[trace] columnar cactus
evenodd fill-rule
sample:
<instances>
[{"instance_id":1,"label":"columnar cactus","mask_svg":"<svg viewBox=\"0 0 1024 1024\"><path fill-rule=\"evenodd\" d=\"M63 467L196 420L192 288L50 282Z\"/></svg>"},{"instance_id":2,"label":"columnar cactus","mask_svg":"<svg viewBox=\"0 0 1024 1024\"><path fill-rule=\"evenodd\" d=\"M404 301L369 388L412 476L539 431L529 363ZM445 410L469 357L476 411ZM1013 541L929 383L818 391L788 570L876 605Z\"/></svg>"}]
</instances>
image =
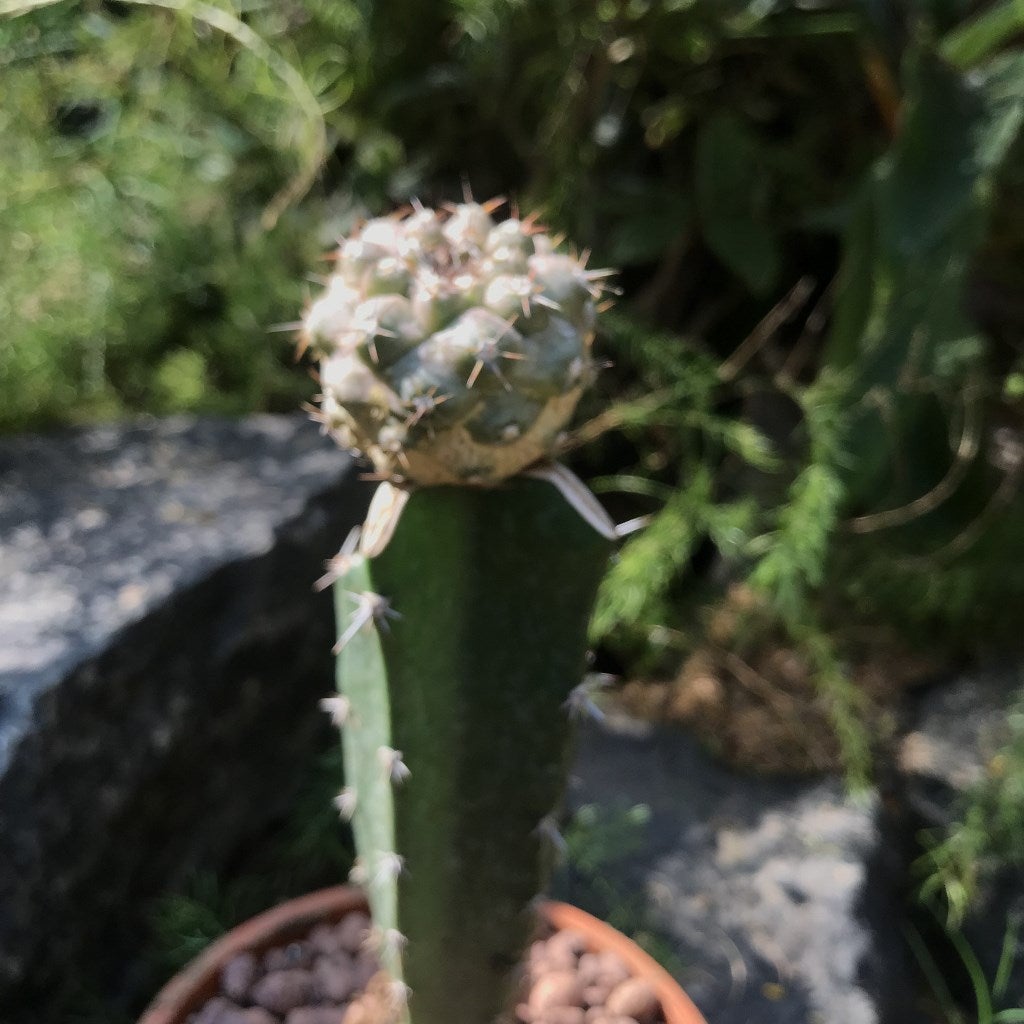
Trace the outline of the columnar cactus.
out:
<instances>
[{"instance_id":1,"label":"columnar cactus","mask_svg":"<svg viewBox=\"0 0 1024 1024\"><path fill-rule=\"evenodd\" d=\"M383 476L424 484L493 484L551 455L593 371L590 347L603 271L589 271L573 256L557 252L552 239L529 220L508 219L496 224L490 216L491 204L465 203L444 215L421 207L405 217L372 220L341 244L327 289L309 308L302 323L302 343L320 359L323 391L322 417L340 443L368 455Z\"/></svg>"},{"instance_id":2,"label":"columnar cactus","mask_svg":"<svg viewBox=\"0 0 1024 1024\"><path fill-rule=\"evenodd\" d=\"M367 454L383 479L361 533L350 540L333 563L338 630L338 693L324 704L344 730L346 787L337 799L339 810L354 821L359 881L368 889L380 953L414 1024L487 1024L503 1008L510 975L530 931L529 903L543 885L544 852L562 786L570 716L589 703L583 692L587 619L616 534L599 505L568 471L550 462L592 368L590 346L601 280L527 221L492 222L490 206L466 203L443 215L420 207L405 217L371 221L339 249L337 271L306 315L301 340L321 359L322 419L339 442Z\"/></svg>"}]
</instances>

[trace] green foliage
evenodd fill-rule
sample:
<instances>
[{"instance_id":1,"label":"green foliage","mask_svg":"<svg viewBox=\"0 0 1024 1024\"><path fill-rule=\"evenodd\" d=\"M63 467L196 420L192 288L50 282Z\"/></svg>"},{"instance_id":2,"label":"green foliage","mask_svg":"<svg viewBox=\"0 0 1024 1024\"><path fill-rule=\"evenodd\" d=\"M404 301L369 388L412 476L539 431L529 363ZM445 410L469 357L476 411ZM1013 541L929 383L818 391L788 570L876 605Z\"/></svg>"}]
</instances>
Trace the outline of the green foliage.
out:
<instances>
[{"instance_id":1,"label":"green foliage","mask_svg":"<svg viewBox=\"0 0 1024 1024\"><path fill-rule=\"evenodd\" d=\"M934 484L935 451L928 451L928 441L945 441L936 425L935 399L947 410L962 392L966 373L978 367L986 347L963 306L970 257L983 235L994 175L1024 118L1024 56L1002 56L967 79L926 51L914 50L907 56L905 121L900 135L869 176L853 214L841 278L843 286L825 358L829 365L855 369L848 404L855 414L849 428L852 445L848 483L852 505L868 505L886 497L893 503L908 501ZM899 452L913 442L919 458L897 467Z\"/></svg>"},{"instance_id":2,"label":"green foliage","mask_svg":"<svg viewBox=\"0 0 1024 1024\"><path fill-rule=\"evenodd\" d=\"M615 869L627 863L633 855L643 850L647 841L646 828L652 812L646 804L604 808L589 804L580 807L572 817L565 831L565 855L562 870L572 875L574 900L636 942L668 970L678 976L682 965L668 944L651 926L646 898L642 892L615 879Z\"/></svg>"},{"instance_id":3,"label":"green foliage","mask_svg":"<svg viewBox=\"0 0 1024 1024\"><path fill-rule=\"evenodd\" d=\"M1024 1008L999 1008L1004 1001L1014 964L1021 953L1020 932L1022 921L1010 913L1005 917L1003 946L998 965L987 973L962 931L965 919L977 911L978 895L1002 873L1024 870L1024 690L1007 717L1005 738L988 760L984 779L963 795L957 816L944 834L933 832L921 836L927 848L915 864L919 877L918 900L933 917L962 968L974 999L977 1022L1004 1024L1024 1020ZM961 1024L965 1019L957 1008L929 947L917 932L910 933L910 946L952 1024Z\"/></svg>"},{"instance_id":4,"label":"green foliage","mask_svg":"<svg viewBox=\"0 0 1024 1024\"><path fill-rule=\"evenodd\" d=\"M261 333L273 323L292 320L302 297L293 284L331 237L316 228L421 191L450 193L450 182L468 172L479 191L514 187L619 264L652 263L679 244L694 222L685 181L703 124L741 112L734 133L763 150L765 133L741 123L757 100L759 128L770 128L764 85L776 108L802 87L777 82L763 58L782 49L806 84L833 62L826 51L849 46L835 28L810 40L808 19L768 41L769 4L598 5L591 11L561 0L551 8L494 0L378 6L309 0L290 6L148 0L113 6L92 0L45 3L12 0L0 25L0 69L6 98L0 170L9 186L0 211L0 241L14 254L0 284L0 307L14 327L5 334L0 385L3 429L150 409L287 408L297 396L284 345L270 346ZM827 203L837 195L796 153L826 150L827 125L809 120L788 156L776 156L754 214L772 233L781 208L797 208L808 193ZM711 240L742 233L744 222L721 204L698 220ZM296 208L328 148L322 183Z\"/></svg>"},{"instance_id":5,"label":"green foliage","mask_svg":"<svg viewBox=\"0 0 1024 1024\"><path fill-rule=\"evenodd\" d=\"M704 525L702 520L709 505L709 477L702 475L682 488L669 494L666 503L639 535L625 547L602 583L592 627L594 639L606 638L616 627L649 628L665 622L668 617L667 599L672 583L687 567Z\"/></svg>"},{"instance_id":6,"label":"green foliage","mask_svg":"<svg viewBox=\"0 0 1024 1024\"><path fill-rule=\"evenodd\" d=\"M759 557L749 576L750 583L757 589L768 593L779 616L794 628L806 617L811 596L824 584L830 546L845 495L841 477L841 468L846 452L840 388L838 381L824 372L817 382L797 394L807 435L807 458L789 485L785 499L775 514L775 528L757 538L750 548Z\"/></svg>"},{"instance_id":7,"label":"green foliage","mask_svg":"<svg viewBox=\"0 0 1024 1024\"><path fill-rule=\"evenodd\" d=\"M1003 0L986 9L979 11L976 16L951 30L943 41L941 55L952 64L965 68L988 56L1009 41L1024 28L1024 8L1018 0Z\"/></svg>"},{"instance_id":8,"label":"green foliage","mask_svg":"<svg viewBox=\"0 0 1024 1024\"><path fill-rule=\"evenodd\" d=\"M709 247L756 295L765 295L776 284L780 270L781 254L777 236L765 223L768 196L765 192L771 178L765 174L763 145L744 124L733 116L723 113L707 121L698 136L695 157L695 189L702 229Z\"/></svg>"},{"instance_id":9,"label":"green foliage","mask_svg":"<svg viewBox=\"0 0 1024 1024\"><path fill-rule=\"evenodd\" d=\"M161 9L113 11L99 4L69 2L0 22L0 66L5 94L0 172L8 184L0 201L0 236L15 259L7 261L0 285L0 306L7 324L0 361L1 429L115 414L135 409L241 411L256 407L288 408L312 389L296 381L285 342L272 346L263 332L275 322L293 319L302 300L301 277L317 255L323 211L292 210L271 228L260 218L276 204L275 194L320 165L311 99L305 78L231 13L198 5L187 14ZM296 94L307 97L298 118Z\"/></svg>"},{"instance_id":10,"label":"green foliage","mask_svg":"<svg viewBox=\"0 0 1024 1024\"><path fill-rule=\"evenodd\" d=\"M616 363L590 407L614 394L621 402L605 425L618 428L579 455L623 518L651 516L649 530L630 539L602 593L593 636L634 670L666 671L699 640L691 625L722 579L752 582L792 641L835 682L848 656L844 627L877 623L958 650L1013 634L1012 611L1024 597L1024 531L1021 527L1019 295L1024 293L1024 163L1020 3L917 5L899 24L884 4L749 2L596 3L459 0L370 5L352 0L303 0L290 4L10 0L0 23L0 74L4 91L0 243L9 255L0 282L0 430L143 411L289 409L315 387L292 367L285 334L263 332L298 315L302 274L354 219L410 198L457 199L465 177L480 196L507 191L621 271L624 305L597 343ZM747 418L766 394L795 413L786 426Z\"/></svg>"},{"instance_id":11,"label":"green foliage","mask_svg":"<svg viewBox=\"0 0 1024 1024\"><path fill-rule=\"evenodd\" d=\"M645 827L650 819L650 808L642 803L617 812L601 809L593 805L584 805L575 813L565 834L566 856L574 868L590 878L599 879L609 864L624 860L643 849L645 842Z\"/></svg>"},{"instance_id":12,"label":"green foliage","mask_svg":"<svg viewBox=\"0 0 1024 1024\"><path fill-rule=\"evenodd\" d=\"M971 908L979 889L997 866L1024 868L1024 697L1023 693L1007 719L1008 737L989 760L985 779L965 796L958 818L945 836L926 836L929 848L917 865L922 875L921 897L932 902L938 897L950 928L958 928Z\"/></svg>"},{"instance_id":13,"label":"green foliage","mask_svg":"<svg viewBox=\"0 0 1024 1024\"><path fill-rule=\"evenodd\" d=\"M660 500L648 533L630 542L603 588L596 632L626 652L638 628L660 638L659 620L684 651L700 641L679 627L708 594L694 587L693 556L709 538L731 572L763 594L788 639L814 668L853 776L863 778L870 765L870 744L861 721L862 702L844 668L847 626L881 625L923 642L969 651L983 638L1013 638L1013 611L1022 599L1019 435L991 425L1012 416L999 405L1014 398L1014 369L1003 384L988 377L1005 358L994 353L965 301L980 247L1000 226L990 218L995 202L1007 202L997 185L1009 157L1019 166L1017 138L1022 117L1019 52L998 53L992 33L986 48L972 42L951 34L941 51L973 69L968 76L936 55L927 30L912 36L904 54L902 81L889 81L902 108L898 129L832 216L816 215L808 223L843 239L834 316L826 338L797 377L788 368L808 338L778 330L766 341L757 328L717 369L705 367L702 390L679 385L691 371L670 354L694 344L648 331L649 345L614 329L609 336L620 380L634 375L668 400L700 410L734 409L746 393L774 392L798 410L798 423L779 437L781 461L770 478L744 475L752 484L733 545L722 545L710 524L718 510L731 508L727 482L735 468L712 449L678 445L661 408L625 406L620 423L638 452L634 464L612 479ZM709 247L754 293L777 272L773 253L758 246L780 244L764 195L778 189L777 161L750 127L729 111L706 120L695 151L697 215ZM703 338L704 349L721 346L725 331L713 327ZM710 440L706 422L696 432L699 446ZM708 227L720 208L733 218Z\"/></svg>"},{"instance_id":14,"label":"green foliage","mask_svg":"<svg viewBox=\"0 0 1024 1024\"><path fill-rule=\"evenodd\" d=\"M187 893L171 893L158 903L152 917L154 929L160 938L163 948L161 952L168 970L179 970L235 924L245 919L246 908L262 909L258 900L253 900L251 882L226 886L213 874L205 872L191 881Z\"/></svg>"},{"instance_id":15,"label":"green foliage","mask_svg":"<svg viewBox=\"0 0 1024 1024\"><path fill-rule=\"evenodd\" d=\"M987 978L975 952L959 929L949 922L940 922L946 939L967 976L974 1000L973 1012L969 1015L963 1012L951 993L946 974L918 929L912 926L905 927L905 937L946 1024L968 1024L969 1020L982 1024L1022 1024L1024 1020L1024 1008L994 1009L1004 995L1014 960L1017 941L1017 924L1009 923L1005 932L1002 955L994 979Z\"/></svg>"},{"instance_id":16,"label":"green foliage","mask_svg":"<svg viewBox=\"0 0 1024 1024\"><path fill-rule=\"evenodd\" d=\"M350 869L353 857L351 842L331 803L341 769L341 751L333 745L325 751L313 752L305 771L305 782L287 817L274 828L273 835L251 843L245 859L220 875L203 869L185 879L177 889L164 893L153 902L148 918L153 941L149 950L152 962L146 965L156 973L155 983L182 968L214 940L233 927L287 898L300 896L317 887L333 883Z\"/></svg>"},{"instance_id":17,"label":"green foliage","mask_svg":"<svg viewBox=\"0 0 1024 1024\"><path fill-rule=\"evenodd\" d=\"M748 497L718 500L714 492L716 473L724 457L733 457L758 470L769 471L778 464L765 438L754 427L718 410L727 391L719 381L717 362L688 340L651 330L621 316L608 316L604 328L620 374L637 376L638 397L612 406L612 423L644 454L627 471L593 481L596 491L631 493L643 503L632 511L650 514L648 525L626 543L602 584L591 629L593 639L639 651L675 620L672 610L679 584L689 576L690 565L698 545L709 535L728 557L743 557L756 520L756 504Z\"/></svg>"}]
</instances>

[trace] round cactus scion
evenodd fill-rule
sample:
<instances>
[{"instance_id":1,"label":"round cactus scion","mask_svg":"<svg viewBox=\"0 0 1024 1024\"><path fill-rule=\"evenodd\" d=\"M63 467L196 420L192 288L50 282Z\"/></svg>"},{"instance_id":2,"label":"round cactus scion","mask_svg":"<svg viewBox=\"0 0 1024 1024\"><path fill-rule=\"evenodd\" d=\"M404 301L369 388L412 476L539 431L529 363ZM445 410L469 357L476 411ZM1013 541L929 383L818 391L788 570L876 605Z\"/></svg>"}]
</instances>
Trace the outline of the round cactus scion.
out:
<instances>
[{"instance_id":1,"label":"round cactus scion","mask_svg":"<svg viewBox=\"0 0 1024 1024\"><path fill-rule=\"evenodd\" d=\"M440 212L418 206L411 213L373 219L340 243L335 272L302 318L301 343L321 361L321 419L339 444L367 455L383 478L423 485L452 484L493 485L553 456L583 390L593 378L591 347L598 303L607 271L588 271L580 259L558 250L555 242L529 219L494 220L495 203L465 202Z\"/></svg>"}]
</instances>

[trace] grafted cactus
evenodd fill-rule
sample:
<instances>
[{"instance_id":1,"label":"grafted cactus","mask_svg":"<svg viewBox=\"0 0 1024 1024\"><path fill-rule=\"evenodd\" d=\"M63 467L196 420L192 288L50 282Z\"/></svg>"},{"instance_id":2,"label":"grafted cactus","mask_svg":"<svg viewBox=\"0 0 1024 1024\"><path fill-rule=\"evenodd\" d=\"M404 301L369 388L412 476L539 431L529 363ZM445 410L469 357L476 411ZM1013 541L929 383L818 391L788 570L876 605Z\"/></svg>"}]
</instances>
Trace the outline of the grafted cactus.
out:
<instances>
[{"instance_id":1,"label":"grafted cactus","mask_svg":"<svg viewBox=\"0 0 1024 1024\"><path fill-rule=\"evenodd\" d=\"M374 219L340 245L326 292L307 309L302 326L302 343L320 359L323 390L322 417L340 444L368 455L383 476L425 484L492 484L552 455L593 369L590 347L604 271L587 271L580 260L556 250L551 238L528 219L492 220L493 204L464 203L445 215L420 207L407 216Z\"/></svg>"},{"instance_id":2,"label":"grafted cactus","mask_svg":"<svg viewBox=\"0 0 1024 1024\"><path fill-rule=\"evenodd\" d=\"M339 695L324 702L344 731L346 783L337 807L354 821L359 881L368 889L382 959L414 1024L488 1024L506 1003L510 975L531 929L529 905L544 883L545 848L562 787L571 712L589 705L583 687L587 620L616 532L598 504L568 470L549 462L592 370L590 347L601 280L525 220L492 221L489 206L465 203L444 216L422 208L403 218L373 220L339 249L337 273L304 318L303 341L321 360L322 416L337 440L370 456L383 478L361 533L350 540L334 562Z\"/></svg>"}]
</instances>

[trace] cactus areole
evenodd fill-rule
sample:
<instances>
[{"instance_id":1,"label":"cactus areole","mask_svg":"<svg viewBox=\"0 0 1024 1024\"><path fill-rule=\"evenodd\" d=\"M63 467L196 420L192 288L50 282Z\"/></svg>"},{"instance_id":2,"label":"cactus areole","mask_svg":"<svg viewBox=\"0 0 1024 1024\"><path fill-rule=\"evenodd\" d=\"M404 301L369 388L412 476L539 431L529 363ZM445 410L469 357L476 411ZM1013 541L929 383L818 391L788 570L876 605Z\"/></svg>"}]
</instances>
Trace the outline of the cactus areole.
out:
<instances>
[{"instance_id":1,"label":"cactus areole","mask_svg":"<svg viewBox=\"0 0 1024 1024\"><path fill-rule=\"evenodd\" d=\"M555 454L561 436L594 369L590 350L604 271L588 271L579 259L557 251L553 240L529 220L507 219L496 224L488 211L494 204L465 203L444 214L420 207L407 215L371 220L340 245L326 291L307 308L301 327L301 344L319 359L322 390L321 419L340 444L368 456L383 477L421 484L493 484Z\"/></svg>"},{"instance_id":2,"label":"cactus areole","mask_svg":"<svg viewBox=\"0 0 1024 1024\"><path fill-rule=\"evenodd\" d=\"M393 978L397 1017L418 1024L488 1024L509 1005L513 972L533 927L530 909L558 843L554 817L563 787L571 715L591 702L578 699L585 671L588 618L615 538L614 526L573 474L551 461L593 365L590 350L600 279L525 220L492 221L490 204L465 203L443 214L420 208L403 217L371 221L340 246L336 273L306 314L301 340L321 360L322 420L339 443L369 456L382 480L362 530L351 537L332 564L338 629L337 695L323 703L343 732L346 784L335 804L353 823L358 857L355 874L369 895L381 960Z\"/></svg>"}]
</instances>

